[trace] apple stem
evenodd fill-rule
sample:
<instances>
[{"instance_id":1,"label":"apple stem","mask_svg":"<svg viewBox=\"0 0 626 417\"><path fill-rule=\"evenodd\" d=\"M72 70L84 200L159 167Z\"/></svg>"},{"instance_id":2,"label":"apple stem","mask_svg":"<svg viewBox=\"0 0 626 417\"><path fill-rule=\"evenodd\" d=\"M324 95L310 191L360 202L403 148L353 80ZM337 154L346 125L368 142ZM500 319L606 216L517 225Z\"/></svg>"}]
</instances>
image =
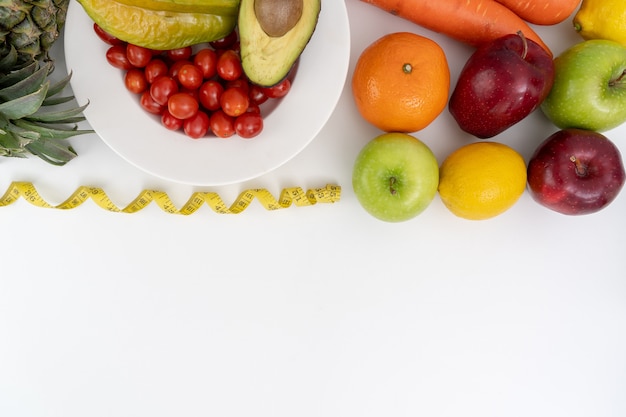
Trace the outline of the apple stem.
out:
<instances>
[{"instance_id":1,"label":"apple stem","mask_svg":"<svg viewBox=\"0 0 626 417\"><path fill-rule=\"evenodd\" d=\"M587 166L574 156L572 155L569 159L575 166L575 171L578 176L586 176L587 172Z\"/></svg>"},{"instance_id":2,"label":"apple stem","mask_svg":"<svg viewBox=\"0 0 626 417\"><path fill-rule=\"evenodd\" d=\"M518 36L522 39L523 48L521 56L523 60L524 59L525 59L527 55L528 51L528 43L526 38L522 31L521 30L517 32Z\"/></svg>"},{"instance_id":3,"label":"apple stem","mask_svg":"<svg viewBox=\"0 0 626 417\"><path fill-rule=\"evenodd\" d=\"M397 191L394 187L397 181L395 177L391 177L389 180L389 189L391 194L394 195L398 192Z\"/></svg>"},{"instance_id":4,"label":"apple stem","mask_svg":"<svg viewBox=\"0 0 626 417\"><path fill-rule=\"evenodd\" d=\"M613 87L623 82L624 81L624 77L626 77L626 70L625 70L615 79L610 80L609 85L611 87Z\"/></svg>"}]
</instances>

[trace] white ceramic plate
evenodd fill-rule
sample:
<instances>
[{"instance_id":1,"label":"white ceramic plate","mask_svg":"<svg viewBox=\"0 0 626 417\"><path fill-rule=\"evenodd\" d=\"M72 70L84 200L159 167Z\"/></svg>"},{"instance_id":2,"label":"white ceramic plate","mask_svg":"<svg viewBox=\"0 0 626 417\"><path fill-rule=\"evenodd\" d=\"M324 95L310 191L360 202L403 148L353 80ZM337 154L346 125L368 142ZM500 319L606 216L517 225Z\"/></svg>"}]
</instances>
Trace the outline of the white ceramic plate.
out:
<instances>
[{"instance_id":1,"label":"white ceramic plate","mask_svg":"<svg viewBox=\"0 0 626 417\"><path fill-rule=\"evenodd\" d=\"M303 150L316 136L326 123L336 106L346 80L350 56L350 30L345 2L336 0L327 0L323 3L315 33L300 58L291 92L264 118L264 130L260 135L250 140L233 137L227 139L209 138L193 140L180 133L166 130L157 119L140 108L137 97L125 89L122 72L108 64L105 57L107 46L95 34L92 27L93 23L77 2L71 2L64 34L67 70L72 72L71 86L79 103L91 102L84 113L89 123L106 144L130 163L155 176L176 182L197 185L222 185L240 182L257 177L279 167Z\"/></svg>"}]
</instances>

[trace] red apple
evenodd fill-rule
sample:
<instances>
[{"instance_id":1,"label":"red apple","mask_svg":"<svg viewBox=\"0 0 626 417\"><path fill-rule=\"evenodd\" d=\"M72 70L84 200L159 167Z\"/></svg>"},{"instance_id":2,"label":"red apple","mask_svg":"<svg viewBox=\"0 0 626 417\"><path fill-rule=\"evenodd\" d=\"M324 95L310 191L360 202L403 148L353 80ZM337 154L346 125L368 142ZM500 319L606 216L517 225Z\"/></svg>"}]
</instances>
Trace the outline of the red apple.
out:
<instances>
[{"instance_id":1,"label":"red apple","mask_svg":"<svg viewBox=\"0 0 626 417\"><path fill-rule=\"evenodd\" d=\"M478 48L467 61L461 72L449 102L449 111L463 130L481 139L493 137L519 122L540 106L550 91L554 78L554 63L551 55L538 44L519 33L503 36Z\"/></svg>"},{"instance_id":2,"label":"red apple","mask_svg":"<svg viewBox=\"0 0 626 417\"><path fill-rule=\"evenodd\" d=\"M570 215L578 215L594 213L605 207L615 199L624 185L626 175L619 149L606 137L598 132L578 129L565 129L556 132L541 143L529 160L527 177L530 195L540 204L559 213Z\"/></svg>"}]
</instances>

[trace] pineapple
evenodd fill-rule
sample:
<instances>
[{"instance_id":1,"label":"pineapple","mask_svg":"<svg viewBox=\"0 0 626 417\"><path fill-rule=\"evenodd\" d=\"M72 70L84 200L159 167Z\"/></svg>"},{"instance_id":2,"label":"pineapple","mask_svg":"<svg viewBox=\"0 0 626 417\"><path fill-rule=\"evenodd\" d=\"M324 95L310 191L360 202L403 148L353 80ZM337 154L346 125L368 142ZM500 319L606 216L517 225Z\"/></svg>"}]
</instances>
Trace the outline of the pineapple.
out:
<instances>
[{"instance_id":1,"label":"pineapple","mask_svg":"<svg viewBox=\"0 0 626 417\"><path fill-rule=\"evenodd\" d=\"M49 78L54 69L54 64L47 53L58 37L64 23L69 0L0 0L0 39L4 40L0 47L0 156L25 157L29 154L35 155L47 162L56 165L64 165L77 155L72 147L65 143L65 139L78 135L92 132L92 130L78 130L77 123L86 120L82 114L87 105L68 108L61 108L57 106L72 101L74 96L59 96L69 83L71 74L53 84Z\"/></svg>"},{"instance_id":2,"label":"pineapple","mask_svg":"<svg viewBox=\"0 0 626 417\"><path fill-rule=\"evenodd\" d=\"M18 56L18 63L22 64L47 57L48 51L59 36L65 22L69 0L0 0L0 40L2 44L0 48L0 56L5 56L10 53L11 47L16 49Z\"/></svg>"}]
</instances>

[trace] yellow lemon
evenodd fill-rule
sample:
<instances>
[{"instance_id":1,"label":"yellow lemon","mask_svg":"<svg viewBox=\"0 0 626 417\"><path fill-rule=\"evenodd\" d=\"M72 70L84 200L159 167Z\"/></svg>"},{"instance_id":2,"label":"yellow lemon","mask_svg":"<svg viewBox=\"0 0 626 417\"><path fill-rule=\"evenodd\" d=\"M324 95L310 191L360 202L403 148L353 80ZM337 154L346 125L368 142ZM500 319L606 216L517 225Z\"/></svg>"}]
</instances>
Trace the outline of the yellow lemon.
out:
<instances>
[{"instance_id":1,"label":"yellow lemon","mask_svg":"<svg viewBox=\"0 0 626 417\"><path fill-rule=\"evenodd\" d=\"M452 213L459 217L471 220L481 220L494 217L506 211L516 203L525 190L527 177L526 165L524 159L517 151L506 145L500 143L487 141L469 144L457 149L446 158L440 167L440 178L438 190L443 203Z\"/></svg>"},{"instance_id":2,"label":"yellow lemon","mask_svg":"<svg viewBox=\"0 0 626 417\"><path fill-rule=\"evenodd\" d=\"M622 0L583 0L580 7L575 16L573 21L576 31L585 39L601 39L612 40L620 43L626 45L626 1Z\"/></svg>"}]
</instances>

